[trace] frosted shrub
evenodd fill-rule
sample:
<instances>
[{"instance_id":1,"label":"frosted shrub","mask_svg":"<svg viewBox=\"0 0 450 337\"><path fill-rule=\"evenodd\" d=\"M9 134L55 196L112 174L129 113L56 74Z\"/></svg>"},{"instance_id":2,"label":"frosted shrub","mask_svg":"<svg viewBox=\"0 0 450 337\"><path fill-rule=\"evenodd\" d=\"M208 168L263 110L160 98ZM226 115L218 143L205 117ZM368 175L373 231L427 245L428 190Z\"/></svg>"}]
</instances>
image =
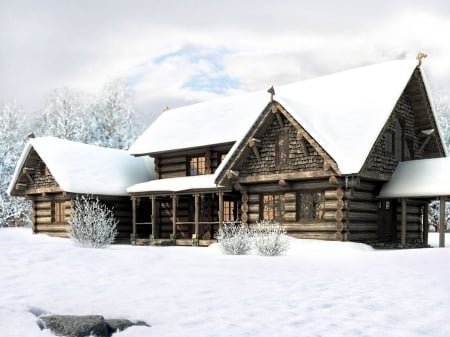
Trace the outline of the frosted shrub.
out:
<instances>
[{"instance_id":1,"label":"frosted shrub","mask_svg":"<svg viewBox=\"0 0 450 337\"><path fill-rule=\"evenodd\" d=\"M278 222L273 222L265 220L257 222L256 227L252 228L249 234L251 236L251 240L253 248L256 254L260 255L269 256L273 256L280 255L286 252L289 248L289 240L287 236L286 230L281 227Z\"/></svg>"},{"instance_id":2,"label":"frosted shrub","mask_svg":"<svg viewBox=\"0 0 450 337\"><path fill-rule=\"evenodd\" d=\"M112 210L108 209L107 206L100 202L98 198L84 195L75 199L74 203L74 207L71 218L69 222L69 236L75 243L83 247L90 247L97 248L107 246L113 242L117 234L116 227L118 223L114 218Z\"/></svg>"},{"instance_id":3,"label":"frosted shrub","mask_svg":"<svg viewBox=\"0 0 450 337\"><path fill-rule=\"evenodd\" d=\"M241 222L224 222L222 227L219 231L218 240L219 247L224 254L231 255L243 255L249 252L251 248L248 232Z\"/></svg>"}]
</instances>

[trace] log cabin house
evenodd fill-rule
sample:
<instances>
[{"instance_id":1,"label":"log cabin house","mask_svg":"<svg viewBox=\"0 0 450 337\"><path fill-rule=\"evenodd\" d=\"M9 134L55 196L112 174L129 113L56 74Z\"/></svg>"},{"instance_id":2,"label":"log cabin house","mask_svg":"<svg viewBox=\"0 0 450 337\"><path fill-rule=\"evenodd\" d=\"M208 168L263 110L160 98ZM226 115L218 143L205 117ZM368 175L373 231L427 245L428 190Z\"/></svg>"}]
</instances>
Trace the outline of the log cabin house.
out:
<instances>
[{"instance_id":1,"label":"log cabin house","mask_svg":"<svg viewBox=\"0 0 450 337\"><path fill-rule=\"evenodd\" d=\"M206 245L214 241L218 229L224 221L240 220L250 227L262 218L279 221L287 230L289 235L299 238L370 242L393 242L426 244L426 208L431 196L413 195L379 195L382 188L391 178L399 163L447 156L437 124L423 72L416 60L401 60L355 69L279 87L262 92L223 98L166 111L138 138L128 151L135 156L148 156L155 159L154 179L128 187L133 207L132 243Z\"/></svg>"},{"instance_id":2,"label":"log cabin house","mask_svg":"<svg viewBox=\"0 0 450 337\"><path fill-rule=\"evenodd\" d=\"M118 233L115 241L128 242L132 231L132 207L126 188L130 185L152 179L153 166L151 158L135 158L128 155L127 151L104 148L51 137L41 137L39 138L30 138L21 155L14 174L8 191L10 195L24 197L32 201L32 229L34 233L43 233L53 236L67 237L68 223L71 213L73 200L77 195L86 194L91 194L96 196L109 207L113 208L114 215L119 222L117 227Z\"/></svg>"}]
</instances>

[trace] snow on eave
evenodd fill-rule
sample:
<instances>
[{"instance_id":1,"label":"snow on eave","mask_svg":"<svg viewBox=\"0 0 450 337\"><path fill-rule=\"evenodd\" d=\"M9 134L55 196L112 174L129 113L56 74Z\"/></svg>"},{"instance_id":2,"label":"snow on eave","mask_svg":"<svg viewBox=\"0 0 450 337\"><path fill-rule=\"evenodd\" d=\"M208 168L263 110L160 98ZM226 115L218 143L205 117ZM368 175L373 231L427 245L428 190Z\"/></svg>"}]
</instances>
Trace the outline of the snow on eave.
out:
<instances>
[{"instance_id":1,"label":"snow on eave","mask_svg":"<svg viewBox=\"0 0 450 337\"><path fill-rule=\"evenodd\" d=\"M9 185L7 190L7 194L11 196L22 196L19 194L14 192L15 190L15 186L23 169L23 166L32 148L32 146L30 140L28 140L21 154L17 163Z\"/></svg>"},{"instance_id":2,"label":"snow on eave","mask_svg":"<svg viewBox=\"0 0 450 337\"><path fill-rule=\"evenodd\" d=\"M443 136L444 134L442 129L438 121L438 117L436 111L433 98L432 96L432 92L429 86L425 68L422 63L422 65L418 67L420 71L425 88L426 93L428 98L429 105L434 119L435 124L437 128L438 137L444 152L444 156L448 157L449 155L447 147L443 144L444 137Z\"/></svg>"},{"instance_id":3,"label":"snow on eave","mask_svg":"<svg viewBox=\"0 0 450 337\"><path fill-rule=\"evenodd\" d=\"M126 191L130 194L151 193L158 193L185 192L205 190L217 190L227 188L215 183L215 175L210 174L208 175L188 176L171 178L159 179L141 183L128 187Z\"/></svg>"},{"instance_id":4,"label":"snow on eave","mask_svg":"<svg viewBox=\"0 0 450 337\"><path fill-rule=\"evenodd\" d=\"M153 160L147 157L143 158L136 158L129 155L127 151L102 147L65 140L52 137L40 137L29 140L17 165L13 180L10 185L11 192L14 190L14 184L20 176L23 166L33 148L46 165L61 189L69 193L91 194L115 196L127 196L126 188L131 185L153 179Z\"/></svg>"},{"instance_id":5,"label":"snow on eave","mask_svg":"<svg viewBox=\"0 0 450 337\"><path fill-rule=\"evenodd\" d=\"M432 198L440 196L450 196L450 170L450 157L444 157L442 158L425 159L400 162L398 165L389 182L384 184L377 198L388 199L411 197L417 197Z\"/></svg>"}]
</instances>

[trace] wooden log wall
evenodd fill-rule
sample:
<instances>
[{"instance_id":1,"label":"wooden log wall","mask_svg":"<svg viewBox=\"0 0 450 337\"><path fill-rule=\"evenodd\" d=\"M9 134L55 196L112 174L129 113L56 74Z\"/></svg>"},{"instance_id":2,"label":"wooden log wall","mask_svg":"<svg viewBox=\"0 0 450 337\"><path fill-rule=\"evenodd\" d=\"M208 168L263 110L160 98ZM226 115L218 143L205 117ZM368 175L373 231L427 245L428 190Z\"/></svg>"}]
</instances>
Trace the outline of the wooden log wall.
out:
<instances>
[{"instance_id":1,"label":"wooden log wall","mask_svg":"<svg viewBox=\"0 0 450 337\"><path fill-rule=\"evenodd\" d=\"M281 225L285 228L289 235L297 238L331 240L346 240L346 217L347 211L345 199L345 193L339 188L330 184L328 179L317 179L315 180L293 182L289 187L281 188L278 183L254 184L246 186L245 191L242 196L242 221L250 227L254 226L261 218L261 195L273 193L281 195L284 204ZM303 192L323 192L325 198L323 219L320 221L313 220L308 222L297 220L297 201L298 195Z\"/></svg>"},{"instance_id":2,"label":"wooden log wall","mask_svg":"<svg viewBox=\"0 0 450 337\"><path fill-rule=\"evenodd\" d=\"M33 200L33 232L39 234L45 234L58 237L68 237L68 223L71 215L72 207L72 200L65 197L62 195L54 195L50 197L38 197ZM55 202L64 202L65 221L57 223L55 221Z\"/></svg>"},{"instance_id":3,"label":"wooden log wall","mask_svg":"<svg viewBox=\"0 0 450 337\"><path fill-rule=\"evenodd\" d=\"M220 164L222 155L227 153L231 146L227 145L223 145L216 148L201 150L196 151L198 152L187 153L184 150L170 156L159 157L155 159L155 175L156 179L162 179L186 176L188 168L189 162L188 163L190 157L201 156L205 156L206 160L206 174L212 174Z\"/></svg>"}]
</instances>

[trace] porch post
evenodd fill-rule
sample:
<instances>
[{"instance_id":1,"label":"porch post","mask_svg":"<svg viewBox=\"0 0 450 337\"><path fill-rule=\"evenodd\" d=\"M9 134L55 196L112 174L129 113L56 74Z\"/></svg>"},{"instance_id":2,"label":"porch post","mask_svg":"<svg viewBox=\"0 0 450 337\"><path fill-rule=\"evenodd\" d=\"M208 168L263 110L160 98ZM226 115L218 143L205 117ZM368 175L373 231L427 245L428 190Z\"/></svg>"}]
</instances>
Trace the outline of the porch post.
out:
<instances>
[{"instance_id":1,"label":"porch post","mask_svg":"<svg viewBox=\"0 0 450 337\"><path fill-rule=\"evenodd\" d=\"M424 246L427 246L428 244L428 237L429 225L428 210L429 204L427 203L426 202L424 206L423 221L423 242Z\"/></svg>"},{"instance_id":2,"label":"porch post","mask_svg":"<svg viewBox=\"0 0 450 337\"><path fill-rule=\"evenodd\" d=\"M132 244L136 244L136 197L131 197L132 205L132 229L131 242Z\"/></svg>"},{"instance_id":3,"label":"porch post","mask_svg":"<svg viewBox=\"0 0 450 337\"><path fill-rule=\"evenodd\" d=\"M407 205L406 198L402 198L401 201L401 246L404 247L406 246L406 236L407 216Z\"/></svg>"},{"instance_id":4,"label":"porch post","mask_svg":"<svg viewBox=\"0 0 450 337\"><path fill-rule=\"evenodd\" d=\"M446 197L442 196L440 198L440 212L439 231L439 247L441 248L445 247L445 198Z\"/></svg>"},{"instance_id":5,"label":"porch post","mask_svg":"<svg viewBox=\"0 0 450 337\"><path fill-rule=\"evenodd\" d=\"M173 217L172 222L173 228L172 232L174 241L176 238L176 229L177 211L177 195L175 194L173 195L172 196L172 213Z\"/></svg>"},{"instance_id":6,"label":"porch post","mask_svg":"<svg viewBox=\"0 0 450 337\"><path fill-rule=\"evenodd\" d=\"M199 218L200 213L199 200L199 193L195 193L194 195L195 203L195 216L194 220L195 224L195 239L198 240L199 240Z\"/></svg>"},{"instance_id":7,"label":"porch post","mask_svg":"<svg viewBox=\"0 0 450 337\"><path fill-rule=\"evenodd\" d=\"M151 213L152 231L152 235L153 239L156 239L157 235L156 234L157 230L156 223L156 199L155 195L151 195L151 204L152 202L151 209Z\"/></svg>"},{"instance_id":8,"label":"porch post","mask_svg":"<svg viewBox=\"0 0 450 337\"><path fill-rule=\"evenodd\" d=\"M219 230L221 230L223 226L224 216L224 209L223 192L219 192L219 212L218 216L219 220Z\"/></svg>"}]
</instances>

